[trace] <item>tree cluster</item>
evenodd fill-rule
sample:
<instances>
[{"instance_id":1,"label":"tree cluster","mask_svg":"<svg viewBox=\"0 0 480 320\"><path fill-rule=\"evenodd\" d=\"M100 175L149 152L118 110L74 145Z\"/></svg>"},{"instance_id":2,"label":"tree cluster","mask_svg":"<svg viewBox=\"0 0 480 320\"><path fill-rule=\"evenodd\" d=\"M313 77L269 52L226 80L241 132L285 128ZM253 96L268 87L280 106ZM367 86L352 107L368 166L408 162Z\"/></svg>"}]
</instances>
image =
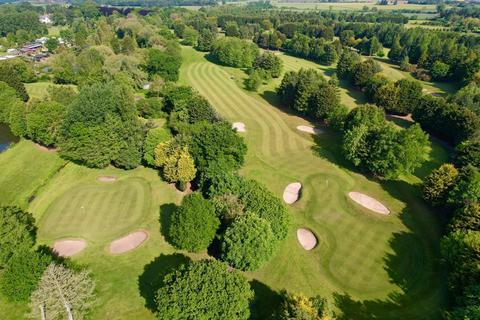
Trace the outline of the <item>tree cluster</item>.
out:
<instances>
[{"instance_id":1,"label":"tree cluster","mask_svg":"<svg viewBox=\"0 0 480 320\"><path fill-rule=\"evenodd\" d=\"M256 57L258 56L258 47L254 44L250 42L236 38L230 37L226 37L224 38L218 38L213 44L211 49L211 53L212 57L216 59L220 63L228 66L242 68L248 68L252 67Z\"/></svg>"}]
</instances>

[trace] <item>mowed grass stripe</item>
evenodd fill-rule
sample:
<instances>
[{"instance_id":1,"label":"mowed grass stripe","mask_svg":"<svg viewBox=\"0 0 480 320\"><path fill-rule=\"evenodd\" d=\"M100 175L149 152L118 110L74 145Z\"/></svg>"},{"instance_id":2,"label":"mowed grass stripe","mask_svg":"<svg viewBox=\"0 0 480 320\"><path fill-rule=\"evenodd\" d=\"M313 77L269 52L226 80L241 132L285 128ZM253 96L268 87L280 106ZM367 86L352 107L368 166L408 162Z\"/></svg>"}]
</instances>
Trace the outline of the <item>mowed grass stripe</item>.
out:
<instances>
[{"instance_id":1,"label":"mowed grass stripe","mask_svg":"<svg viewBox=\"0 0 480 320\"><path fill-rule=\"evenodd\" d=\"M275 143L278 151L275 156L296 151L299 148L298 139L295 135L291 135L291 129L279 115L277 110L276 112L272 112L272 106L266 103L264 99L260 99L256 96L252 96L241 89L233 82L231 84L232 91L236 91L241 99L245 102L245 106L249 106L253 110L259 115L261 120L268 123L270 129L274 131L270 131L267 137L270 143ZM228 73L219 67L215 68L225 76L223 77L228 77ZM278 137L282 137L282 139L278 139Z\"/></svg>"},{"instance_id":2,"label":"mowed grass stripe","mask_svg":"<svg viewBox=\"0 0 480 320\"><path fill-rule=\"evenodd\" d=\"M126 232L137 228L138 223L149 208L149 200L150 194L145 181L135 178L130 178L112 183L100 184L96 182L75 187L65 192L48 208L46 213L40 221L40 229L44 238L56 238L74 235L90 240L99 241L109 240Z\"/></svg>"},{"instance_id":3,"label":"mowed grass stripe","mask_svg":"<svg viewBox=\"0 0 480 320\"><path fill-rule=\"evenodd\" d=\"M238 100L236 95L232 92L226 93L228 89L218 90L220 92L213 92L211 88L216 88L217 83L214 83L214 77L206 77L206 73L205 68L209 67L208 63L201 63L201 68L199 68L199 72L205 77L199 80L190 79L193 85L201 91L213 104L218 111L232 121L238 121L242 120L246 122L248 135L254 132L260 132L261 138L256 141L262 144L261 150L271 150L268 147L268 128L265 122L261 121L258 121L259 115L254 114L251 110L246 110L243 114L240 108L242 102ZM248 116L248 120L244 120L246 113ZM269 154L271 156L270 151Z\"/></svg>"},{"instance_id":4,"label":"mowed grass stripe","mask_svg":"<svg viewBox=\"0 0 480 320\"><path fill-rule=\"evenodd\" d=\"M244 113L254 112L255 119L259 119L268 126L268 130L263 133L265 141L262 150L272 150L269 156L276 158L282 154L286 154L299 149L299 144L295 136L288 134L291 130L277 114L271 112L271 106L266 104L263 99L257 99L248 94L237 86L234 82L229 79L229 74L221 68L210 63L215 69L212 73L213 78L217 85L222 85L222 83L226 83L228 92L231 92L239 103L233 106L235 108L240 108ZM221 82L221 78L228 79L228 82ZM277 139L278 135L284 137L283 139Z\"/></svg>"}]
</instances>

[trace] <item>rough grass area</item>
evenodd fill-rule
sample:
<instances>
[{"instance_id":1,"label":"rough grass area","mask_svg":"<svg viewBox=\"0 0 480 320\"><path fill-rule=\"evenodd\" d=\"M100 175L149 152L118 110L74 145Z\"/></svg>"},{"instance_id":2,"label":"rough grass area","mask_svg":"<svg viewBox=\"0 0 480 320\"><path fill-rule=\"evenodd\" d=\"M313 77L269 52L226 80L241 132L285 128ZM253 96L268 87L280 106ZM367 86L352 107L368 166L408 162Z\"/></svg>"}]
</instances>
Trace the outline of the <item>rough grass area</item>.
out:
<instances>
[{"instance_id":1,"label":"rough grass area","mask_svg":"<svg viewBox=\"0 0 480 320\"><path fill-rule=\"evenodd\" d=\"M44 82L26 83L25 84L26 89L31 99L42 99L48 96L47 88L50 86L66 86L71 87L76 89L78 87L75 85L61 85L42 81Z\"/></svg>"},{"instance_id":2,"label":"rough grass area","mask_svg":"<svg viewBox=\"0 0 480 320\"><path fill-rule=\"evenodd\" d=\"M28 202L33 199L39 189L54 175L61 169L65 162L54 153L41 151L31 141L23 140L11 147L6 151L0 154L0 204L16 205L24 208L28 208Z\"/></svg>"},{"instance_id":3,"label":"rough grass area","mask_svg":"<svg viewBox=\"0 0 480 320\"><path fill-rule=\"evenodd\" d=\"M219 66L205 59L204 55L184 46L183 51L186 63L182 66L181 81L192 85L211 102L218 111L229 120L244 122L249 129L246 135L249 151L243 174L260 180L280 197L285 186L293 180L303 183L302 197L291 209L293 224L286 242L275 258L257 272L247 274L255 280L255 287L264 301L263 312L267 315L268 305L274 302L274 290L285 289L310 295L324 294L336 300L339 310L348 319L438 319L441 306L445 303L445 285L437 264L440 229L438 222L420 198L417 183L420 177L410 176L398 181L383 182L373 181L354 171L343 159L340 153L340 140L337 134L327 129L313 140L311 135L296 130L297 125L312 125L305 120L281 108L273 93L274 82L261 89L260 94L243 91L242 71ZM378 216L354 204L347 196L348 191L357 191L367 193L385 204L393 212L388 216ZM295 230L302 227L309 228L319 237L319 246L308 252L302 250L295 236ZM287 70L312 64L301 59L283 57ZM423 170L446 160L435 156L443 157L444 153L431 152L432 159L424 166Z\"/></svg>"}]
</instances>

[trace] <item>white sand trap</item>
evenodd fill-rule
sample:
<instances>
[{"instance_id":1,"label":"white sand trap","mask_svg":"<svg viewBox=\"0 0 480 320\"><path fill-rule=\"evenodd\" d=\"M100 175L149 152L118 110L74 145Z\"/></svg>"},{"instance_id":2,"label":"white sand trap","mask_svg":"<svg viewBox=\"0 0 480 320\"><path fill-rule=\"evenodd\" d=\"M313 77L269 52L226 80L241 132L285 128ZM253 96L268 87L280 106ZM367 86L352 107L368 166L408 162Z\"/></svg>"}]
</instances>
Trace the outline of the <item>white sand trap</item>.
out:
<instances>
[{"instance_id":1,"label":"white sand trap","mask_svg":"<svg viewBox=\"0 0 480 320\"><path fill-rule=\"evenodd\" d=\"M301 228L297 230L297 238L302 247L306 250L312 250L317 244L317 239L313 232L307 229Z\"/></svg>"},{"instance_id":2,"label":"white sand trap","mask_svg":"<svg viewBox=\"0 0 480 320\"><path fill-rule=\"evenodd\" d=\"M300 182L293 182L295 183L290 183L285 189L283 194L283 198L286 203L288 204L292 204L298 200L302 186Z\"/></svg>"},{"instance_id":3,"label":"white sand trap","mask_svg":"<svg viewBox=\"0 0 480 320\"><path fill-rule=\"evenodd\" d=\"M246 125L244 123L240 122L236 122L232 124L232 129L234 129L238 132L246 132Z\"/></svg>"},{"instance_id":4,"label":"white sand trap","mask_svg":"<svg viewBox=\"0 0 480 320\"><path fill-rule=\"evenodd\" d=\"M109 249L110 253L115 254L119 254L124 253L130 251L134 249L140 245L148 238L148 234L144 231L137 231L131 233L126 236L113 241L110 245Z\"/></svg>"},{"instance_id":5,"label":"white sand trap","mask_svg":"<svg viewBox=\"0 0 480 320\"><path fill-rule=\"evenodd\" d=\"M116 181L116 178L111 176L100 176L99 178L98 176L98 181L103 182L112 182Z\"/></svg>"},{"instance_id":6,"label":"white sand trap","mask_svg":"<svg viewBox=\"0 0 480 320\"><path fill-rule=\"evenodd\" d=\"M58 240L54 242L53 247L53 251L59 256L66 257L70 257L77 254L83 250L84 250L87 245L86 241L82 239L66 239L62 240Z\"/></svg>"},{"instance_id":7,"label":"white sand trap","mask_svg":"<svg viewBox=\"0 0 480 320\"><path fill-rule=\"evenodd\" d=\"M380 202L377 200L371 197L361 193L357 192L351 192L348 194L351 199L362 206L368 209L380 214L387 215L390 213L389 209Z\"/></svg>"},{"instance_id":8,"label":"white sand trap","mask_svg":"<svg viewBox=\"0 0 480 320\"><path fill-rule=\"evenodd\" d=\"M322 133L322 130L317 128L310 127L310 126L301 125L296 128L300 131L316 135Z\"/></svg>"}]
</instances>

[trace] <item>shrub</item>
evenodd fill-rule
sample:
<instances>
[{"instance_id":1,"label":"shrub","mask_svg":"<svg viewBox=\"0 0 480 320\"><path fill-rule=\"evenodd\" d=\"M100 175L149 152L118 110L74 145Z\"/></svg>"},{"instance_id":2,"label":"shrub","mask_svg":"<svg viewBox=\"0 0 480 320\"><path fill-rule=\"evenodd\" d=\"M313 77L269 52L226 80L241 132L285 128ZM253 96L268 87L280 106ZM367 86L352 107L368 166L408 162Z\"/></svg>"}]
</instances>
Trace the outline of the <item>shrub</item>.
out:
<instances>
[{"instance_id":1,"label":"shrub","mask_svg":"<svg viewBox=\"0 0 480 320\"><path fill-rule=\"evenodd\" d=\"M230 319L247 320L250 316L250 304L253 298L253 293L247 280L238 272L229 270L227 265L214 260L204 260L202 261L192 262L167 275L164 279L164 286L158 290L156 299L158 306L157 318L174 320L187 319L203 319L207 320L222 319Z\"/></svg>"},{"instance_id":2,"label":"shrub","mask_svg":"<svg viewBox=\"0 0 480 320\"><path fill-rule=\"evenodd\" d=\"M459 173L458 178L455 184L449 193L447 203L460 207L466 204L480 202L480 173L479 169L469 165L461 169Z\"/></svg>"},{"instance_id":3,"label":"shrub","mask_svg":"<svg viewBox=\"0 0 480 320\"><path fill-rule=\"evenodd\" d=\"M211 166L221 163L224 170L230 171L234 171L240 168L243 163L247 148L243 139L231 128L230 124L224 123L215 124L203 122L200 122L191 126L187 134L190 136L188 143L190 153L195 161L196 168L201 172L205 172Z\"/></svg>"},{"instance_id":4,"label":"shrub","mask_svg":"<svg viewBox=\"0 0 480 320\"><path fill-rule=\"evenodd\" d=\"M217 215L224 223L229 224L237 218L243 216L245 213L244 209L245 207L241 201L236 195L232 194L224 194L222 195L216 196L212 199L215 209Z\"/></svg>"},{"instance_id":5,"label":"shrub","mask_svg":"<svg viewBox=\"0 0 480 320\"><path fill-rule=\"evenodd\" d=\"M0 290L7 299L11 301L28 301L31 294L36 288L39 281L43 273L47 267L52 261L51 255L39 252L27 250L23 251L23 250L15 253L7 263L0 277Z\"/></svg>"},{"instance_id":6,"label":"shrub","mask_svg":"<svg viewBox=\"0 0 480 320\"><path fill-rule=\"evenodd\" d=\"M25 87L21 80L21 79L13 67L9 64L1 63L0 66L0 82L5 82L16 91L18 97L24 102L28 101L29 97Z\"/></svg>"},{"instance_id":7,"label":"shrub","mask_svg":"<svg viewBox=\"0 0 480 320\"><path fill-rule=\"evenodd\" d=\"M453 165L449 164L444 164L431 172L425 179L422 187L422 191L423 197L430 205L435 206L441 206L445 204L447 196L449 192L454 185L456 181L458 175L458 171Z\"/></svg>"},{"instance_id":8,"label":"shrub","mask_svg":"<svg viewBox=\"0 0 480 320\"><path fill-rule=\"evenodd\" d=\"M450 223L450 230L460 230L466 232L467 230L480 231L480 203L470 203L456 210L454 215Z\"/></svg>"},{"instance_id":9,"label":"shrub","mask_svg":"<svg viewBox=\"0 0 480 320\"><path fill-rule=\"evenodd\" d=\"M478 138L473 138L469 140L464 141L458 145L457 144L456 150L455 163L461 167L465 166L470 165L480 168L480 137L476 137Z\"/></svg>"},{"instance_id":10,"label":"shrub","mask_svg":"<svg viewBox=\"0 0 480 320\"><path fill-rule=\"evenodd\" d=\"M148 131L146 137L144 147L144 155L143 157L146 163L151 166L155 166L155 149L160 143L165 142L171 139L171 134L169 130L163 127L159 127L157 128L153 128Z\"/></svg>"},{"instance_id":11,"label":"shrub","mask_svg":"<svg viewBox=\"0 0 480 320\"><path fill-rule=\"evenodd\" d=\"M184 198L181 205L175 211L172 215L169 227L169 235L174 245L179 248L194 252L198 252L207 248L212 241L219 226L220 222L215 213L215 209L210 201L206 200L199 193L193 193Z\"/></svg>"},{"instance_id":12,"label":"shrub","mask_svg":"<svg viewBox=\"0 0 480 320\"><path fill-rule=\"evenodd\" d=\"M152 97L153 98L142 99L136 102L136 105L139 115L147 119L160 118L164 117L166 115L165 114L162 109L163 109L163 102L160 98Z\"/></svg>"},{"instance_id":13,"label":"shrub","mask_svg":"<svg viewBox=\"0 0 480 320\"><path fill-rule=\"evenodd\" d=\"M251 68L258 53L258 48L255 44L248 41L235 38L225 37L227 38L222 38L216 39L212 46L211 53L214 58L219 62L228 66L240 68Z\"/></svg>"},{"instance_id":14,"label":"shrub","mask_svg":"<svg viewBox=\"0 0 480 320\"><path fill-rule=\"evenodd\" d=\"M257 91L260 86L263 82L264 78L264 75L262 71L256 70L252 70L249 75L249 76L245 81L245 88L250 91Z\"/></svg>"},{"instance_id":15,"label":"shrub","mask_svg":"<svg viewBox=\"0 0 480 320\"><path fill-rule=\"evenodd\" d=\"M448 76L450 67L449 65L437 60L438 61L435 61L431 67L430 71L431 75L434 80L441 80Z\"/></svg>"},{"instance_id":16,"label":"shrub","mask_svg":"<svg viewBox=\"0 0 480 320\"><path fill-rule=\"evenodd\" d=\"M59 132L65 115L66 109L64 105L56 102L50 102L42 102L33 106L32 110L26 115L27 135L33 140L47 146L53 145L57 143L59 136Z\"/></svg>"},{"instance_id":17,"label":"shrub","mask_svg":"<svg viewBox=\"0 0 480 320\"><path fill-rule=\"evenodd\" d=\"M282 71L283 63L281 59L274 54L270 52L264 52L264 53L256 57L253 67L256 69L261 69L265 71L273 78L278 78L280 75Z\"/></svg>"},{"instance_id":18,"label":"shrub","mask_svg":"<svg viewBox=\"0 0 480 320\"><path fill-rule=\"evenodd\" d=\"M333 313L326 299L319 296L309 298L300 294L294 294L283 291L281 293L281 303L280 307L276 312L275 319L282 320L300 319L307 320L333 319Z\"/></svg>"},{"instance_id":19,"label":"shrub","mask_svg":"<svg viewBox=\"0 0 480 320\"><path fill-rule=\"evenodd\" d=\"M269 223L265 219L259 218L255 213L247 213L246 216L236 219L230 227L226 231L223 237L221 247L222 254L221 255L222 259L238 269L251 271L257 269L270 259L276 246L276 240L273 234Z\"/></svg>"},{"instance_id":20,"label":"shrub","mask_svg":"<svg viewBox=\"0 0 480 320\"><path fill-rule=\"evenodd\" d=\"M31 214L16 207L4 206L0 208L0 267L5 266L11 257L17 252L27 251L34 246L36 237L36 230L34 218Z\"/></svg>"}]
</instances>

